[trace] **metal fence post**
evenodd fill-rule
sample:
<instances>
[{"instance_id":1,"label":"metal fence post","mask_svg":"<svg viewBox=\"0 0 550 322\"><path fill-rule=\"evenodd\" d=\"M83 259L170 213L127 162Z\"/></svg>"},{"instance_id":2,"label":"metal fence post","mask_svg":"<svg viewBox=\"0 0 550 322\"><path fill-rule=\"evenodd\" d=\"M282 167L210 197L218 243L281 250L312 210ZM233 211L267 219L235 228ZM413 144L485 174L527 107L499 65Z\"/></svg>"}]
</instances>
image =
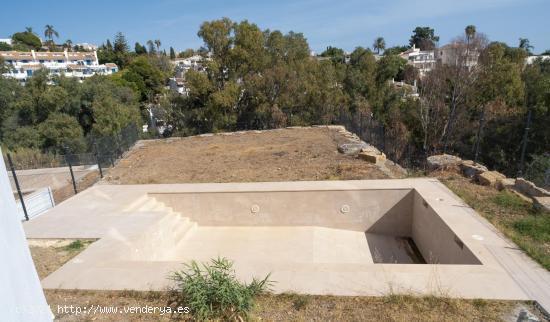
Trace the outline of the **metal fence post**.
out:
<instances>
[{"instance_id":1,"label":"metal fence post","mask_svg":"<svg viewBox=\"0 0 550 322\"><path fill-rule=\"evenodd\" d=\"M73 188L76 195L77 193L77 189L75 180L73 171L71 163L67 158L67 161L69 168L72 180Z\"/></svg>"},{"instance_id":2,"label":"metal fence post","mask_svg":"<svg viewBox=\"0 0 550 322\"><path fill-rule=\"evenodd\" d=\"M100 177L103 178L103 174L102 167L101 167L99 154L96 154L96 159L98 166L98 168L100 173Z\"/></svg>"},{"instance_id":3,"label":"metal fence post","mask_svg":"<svg viewBox=\"0 0 550 322\"><path fill-rule=\"evenodd\" d=\"M29 219L27 211L23 197L20 187L15 170L11 157L12 156L8 153L7 155L8 161L14 180L18 194L21 203L25 218L26 221L30 220Z\"/></svg>"}]
</instances>

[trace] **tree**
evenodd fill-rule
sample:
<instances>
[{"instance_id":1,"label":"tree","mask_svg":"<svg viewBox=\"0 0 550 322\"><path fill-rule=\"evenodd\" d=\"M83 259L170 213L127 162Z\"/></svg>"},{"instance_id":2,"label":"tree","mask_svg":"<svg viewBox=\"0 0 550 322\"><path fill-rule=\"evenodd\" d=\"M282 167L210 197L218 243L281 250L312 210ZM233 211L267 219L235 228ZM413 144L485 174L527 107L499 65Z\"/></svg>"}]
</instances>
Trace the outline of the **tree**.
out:
<instances>
[{"instance_id":1,"label":"tree","mask_svg":"<svg viewBox=\"0 0 550 322\"><path fill-rule=\"evenodd\" d=\"M127 67L126 70L121 73L120 77L127 82L132 83L138 91L141 101L152 100L155 94L157 94L161 92L164 81L164 76L158 67L154 66L148 58L144 56L136 57Z\"/></svg>"},{"instance_id":2,"label":"tree","mask_svg":"<svg viewBox=\"0 0 550 322\"><path fill-rule=\"evenodd\" d=\"M148 40L147 43L148 49L148 53L150 54L152 54L156 53L155 44L152 40Z\"/></svg>"},{"instance_id":3,"label":"tree","mask_svg":"<svg viewBox=\"0 0 550 322\"><path fill-rule=\"evenodd\" d=\"M26 32L33 33L34 33L33 30L33 28L31 27L25 27Z\"/></svg>"},{"instance_id":4,"label":"tree","mask_svg":"<svg viewBox=\"0 0 550 322\"><path fill-rule=\"evenodd\" d=\"M12 46L4 42L0 42L0 51L11 51L13 49ZM0 68L2 68L1 66Z\"/></svg>"},{"instance_id":5,"label":"tree","mask_svg":"<svg viewBox=\"0 0 550 322\"><path fill-rule=\"evenodd\" d=\"M64 44L64 48L68 49L70 52L72 49L72 44L73 44L71 40L69 39L67 40L66 40Z\"/></svg>"},{"instance_id":6,"label":"tree","mask_svg":"<svg viewBox=\"0 0 550 322\"><path fill-rule=\"evenodd\" d=\"M377 37L374 41L373 45L373 49L378 53L376 54L380 54L380 51L384 51L386 46L385 41L383 37Z\"/></svg>"},{"instance_id":7,"label":"tree","mask_svg":"<svg viewBox=\"0 0 550 322\"><path fill-rule=\"evenodd\" d=\"M138 42L136 42L134 48L134 52L138 55L147 54L147 49L142 45Z\"/></svg>"},{"instance_id":8,"label":"tree","mask_svg":"<svg viewBox=\"0 0 550 322\"><path fill-rule=\"evenodd\" d=\"M42 147L49 150L53 149L56 153L63 154L71 154L80 153L85 150L85 143L82 129L76 119L66 114L57 113L51 115L44 122L39 125L38 129L42 142Z\"/></svg>"},{"instance_id":9,"label":"tree","mask_svg":"<svg viewBox=\"0 0 550 322\"><path fill-rule=\"evenodd\" d=\"M525 38L519 38L519 43L518 48L524 49L530 56L532 54L531 50L535 47L531 45L529 39Z\"/></svg>"},{"instance_id":10,"label":"tree","mask_svg":"<svg viewBox=\"0 0 550 322\"><path fill-rule=\"evenodd\" d=\"M476 27L473 25L467 25L465 29L465 34L469 44L470 40L474 38L476 33Z\"/></svg>"},{"instance_id":11,"label":"tree","mask_svg":"<svg viewBox=\"0 0 550 322\"><path fill-rule=\"evenodd\" d=\"M338 63L345 63L345 53L343 49L330 46L328 46L326 50L320 54L321 57L325 57L330 58L333 62Z\"/></svg>"},{"instance_id":12,"label":"tree","mask_svg":"<svg viewBox=\"0 0 550 322\"><path fill-rule=\"evenodd\" d=\"M129 50L129 48L128 43L123 33L118 31L115 35L114 40L114 44L113 49L115 53L117 53L126 54Z\"/></svg>"},{"instance_id":13,"label":"tree","mask_svg":"<svg viewBox=\"0 0 550 322\"><path fill-rule=\"evenodd\" d=\"M170 59L173 60L176 58L176 54L174 48L172 47L170 47Z\"/></svg>"},{"instance_id":14,"label":"tree","mask_svg":"<svg viewBox=\"0 0 550 322\"><path fill-rule=\"evenodd\" d=\"M478 161L483 138L483 132L486 123L501 115L509 114L513 109L522 104L524 95L523 86L521 78L521 71L523 64L517 64L505 55L505 48L498 44L495 44L488 47L482 54L479 61L479 68L475 79L474 90L471 102L476 105L480 112L479 123L474 146L474 161Z\"/></svg>"},{"instance_id":15,"label":"tree","mask_svg":"<svg viewBox=\"0 0 550 322\"><path fill-rule=\"evenodd\" d=\"M378 63L377 68L376 75L376 79L379 84L381 84L387 81L392 79L396 79L398 75L402 72L407 62L406 60L396 55L392 55L388 56L383 56Z\"/></svg>"},{"instance_id":16,"label":"tree","mask_svg":"<svg viewBox=\"0 0 550 322\"><path fill-rule=\"evenodd\" d=\"M26 49L23 50L28 50L32 49L37 50L41 48L42 44L39 38L33 33L26 31L24 32L18 32L12 35L12 40L14 44L13 48L17 46L15 45L23 45Z\"/></svg>"},{"instance_id":17,"label":"tree","mask_svg":"<svg viewBox=\"0 0 550 322\"><path fill-rule=\"evenodd\" d=\"M161 53L160 52L161 41L158 39L154 40L154 41L157 51L157 53Z\"/></svg>"},{"instance_id":18,"label":"tree","mask_svg":"<svg viewBox=\"0 0 550 322\"><path fill-rule=\"evenodd\" d=\"M53 39L54 35L57 39L59 37L59 33L54 29L53 25L51 25L47 24L45 27L44 36L47 38L50 45L51 46L55 45L54 44Z\"/></svg>"},{"instance_id":19,"label":"tree","mask_svg":"<svg viewBox=\"0 0 550 322\"><path fill-rule=\"evenodd\" d=\"M417 27L413 30L413 34L409 40L410 46L414 46L422 50L433 50L436 46L436 45L439 40L439 36L436 36L433 28L427 27Z\"/></svg>"}]
</instances>

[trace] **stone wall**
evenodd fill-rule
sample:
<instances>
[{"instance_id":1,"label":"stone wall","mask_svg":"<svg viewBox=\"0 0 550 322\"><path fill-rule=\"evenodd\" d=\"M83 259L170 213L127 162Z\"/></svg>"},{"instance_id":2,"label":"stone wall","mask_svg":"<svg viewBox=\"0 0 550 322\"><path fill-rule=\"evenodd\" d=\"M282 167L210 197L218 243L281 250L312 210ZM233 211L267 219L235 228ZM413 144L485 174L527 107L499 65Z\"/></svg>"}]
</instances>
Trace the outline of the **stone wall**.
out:
<instances>
[{"instance_id":1,"label":"stone wall","mask_svg":"<svg viewBox=\"0 0 550 322\"><path fill-rule=\"evenodd\" d=\"M427 158L428 167L430 170L449 169L454 169L459 170L461 174L476 181L479 184L493 187L499 190L507 189L517 193L529 200L532 200L535 206L550 212L550 192L523 178L508 178L503 174L496 171L491 171L484 165L476 163L471 160L465 160L453 155L441 154L443 155L434 155Z\"/></svg>"}]
</instances>

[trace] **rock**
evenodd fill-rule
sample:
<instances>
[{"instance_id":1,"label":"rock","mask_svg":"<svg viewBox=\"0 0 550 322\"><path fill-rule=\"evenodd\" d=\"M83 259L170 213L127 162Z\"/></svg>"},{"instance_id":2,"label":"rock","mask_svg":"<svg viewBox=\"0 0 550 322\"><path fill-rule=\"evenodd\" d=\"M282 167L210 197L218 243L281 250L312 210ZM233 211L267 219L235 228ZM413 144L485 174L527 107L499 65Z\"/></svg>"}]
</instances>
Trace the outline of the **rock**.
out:
<instances>
[{"instance_id":1,"label":"rock","mask_svg":"<svg viewBox=\"0 0 550 322\"><path fill-rule=\"evenodd\" d=\"M445 154L441 154L443 155L434 155L427 158L427 162L429 170L443 169L459 165L460 164L462 160L458 157L451 155Z\"/></svg>"},{"instance_id":2,"label":"rock","mask_svg":"<svg viewBox=\"0 0 550 322\"><path fill-rule=\"evenodd\" d=\"M514 187L515 183L515 179L511 178L500 178L502 179L498 179L495 186L498 190L511 189Z\"/></svg>"},{"instance_id":3,"label":"rock","mask_svg":"<svg viewBox=\"0 0 550 322\"><path fill-rule=\"evenodd\" d=\"M344 126L340 125L327 125L325 126L329 129L340 131L346 131L346 128Z\"/></svg>"},{"instance_id":4,"label":"rock","mask_svg":"<svg viewBox=\"0 0 550 322\"><path fill-rule=\"evenodd\" d=\"M386 157L385 153L369 151L371 152L363 151L358 154L359 158L373 164L385 162L386 161Z\"/></svg>"},{"instance_id":5,"label":"rock","mask_svg":"<svg viewBox=\"0 0 550 322\"><path fill-rule=\"evenodd\" d=\"M463 160L459 165L461 170L464 175L465 176L470 178L474 177L483 172L489 171L488 170L488 168L482 165L471 160Z\"/></svg>"},{"instance_id":6,"label":"rock","mask_svg":"<svg viewBox=\"0 0 550 322\"><path fill-rule=\"evenodd\" d=\"M497 181L500 179L505 179L506 177L502 174L496 171L485 171L487 172L480 173L477 177L478 182L482 185L496 187Z\"/></svg>"},{"instance_id":7,"label":"rock","mask_svg":"<svg viewBox=\"0 0 550 322\"><path fill-rule=\"evenodd\" d=\"M550 197L533 197L535 207L544 211L549 212L550 212Z\"/></svg>"},{"instance_id":8,"label":"rock","mask_svg":"<svg viewBox=\"0 0 550 322\"><path fill-rule=\"evenodd\" d=\"M542 188L538 187L533 183L523 178L517 178L515 181L514 189L523 194L529 197L550 197L550 192Z\"/></svg>"},{"instance_id":9,"label":"rock","mask_svg":"<svg viewBox=\"0 0 550 322\"><path fill-rule=\"evenodd\" d=\"M537 316L532 313L527 309L525 308L521 308L523 309L520 309L517 315L517 319L516 322L540 322L540 320Z\"/></svg>"},{"instance_id":10,"label":"rock","mask_svg":"<svg viewBox=\"0 0 550 322\"><path fill-rule=\"evenodd\" d=\"M361 150L370 146L366 143L362 141L354 143L344 143L339 145L338 147L338 151L346 155L354 155L358 154Z\"/></svg>"}]
</instances>

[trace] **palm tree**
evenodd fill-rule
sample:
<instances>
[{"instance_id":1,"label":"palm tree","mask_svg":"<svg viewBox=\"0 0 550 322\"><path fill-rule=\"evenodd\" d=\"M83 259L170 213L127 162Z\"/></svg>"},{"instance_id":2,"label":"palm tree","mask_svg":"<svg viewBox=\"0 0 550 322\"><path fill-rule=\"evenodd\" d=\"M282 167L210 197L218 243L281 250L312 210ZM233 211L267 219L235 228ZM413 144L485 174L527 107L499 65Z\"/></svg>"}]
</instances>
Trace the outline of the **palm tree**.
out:
<instances>
[{"instance_id":1,"label":"palm tree","mask_svg":"<svg viewBox=\"0 0 550 322\"><path fill-rule=\"evenodd\" d=\"M155 39L157 40L154 40L154 42L157 48L157 53L161 53L160 52L161 41L159 39Z\"/></svg>"},{"instance_id":2,"label":"palm tree","mask_svg":"<svg viewBox=\"0 0 550 322\"><path fill-rule=\"evenodd\" d=\"M53 37L54 35L57 39L59 37L59 33L56 30L55 31L53 26L48 24L48 25L45 26L44 36L48 39L50 44L53 45Z\"/></svg>"},{"instance_id":3,"label":"palm tree","mask_svg":"<svg viewBox=\"0 0 550 322\"><path fill-rule=\"evenodd\" d=\"M531 49L534 49L534 46L530 45L530 43L529 39L525 38L519 38L519 45L518 47L523 49L529 54L531 54Z\"/></svg>"},{"instance_id":4,"label":"palm tree","mask_svg":"<svg viewBox=\"0 0 550 322\"><path fill-rule=\"evenodd\" d=\"M380 54L381 49L382 51L385 50L385 45L386 47L385 41L383 37L379 37L377 38L376 38L373 44L373 49L376 50L377 54Z\"/></svg>"},{"instance_id":5,"label":"palm tree","mask_svg":"<svg viewBox=\"0 0 550 322\"><path fill-rule=\"evenodd\" d=\"M475 37L476 31L476 27L473 25L468 25L467 27L466 25L465 32L468 45L470 44L471 40Z\"/></svg>"},{"instance_id":6,"label":"palm tree","mask_svg":"<svg viewBox=\"0 0 550 322\"><path fill-rule=\"evenodd\" d=\"M69 39L65 41L64 47L66 48L70 51L72 50L72 46L73 42Z\"/></svg>"},{"instance_id":7,"label":"palm tree","mask_svg":"<svg viewBox=\"0 0 550 322\"><path fill-rule=\"evenodd\" d=\"M25 27L26 32L31 33L33 33L34 35L33 28L31 27Z\"/></svg>"},{"instance_id":8,"label":"palm tree","mask_svg":"<svg viewBox=\"0 0 550 322\"><path fill-rule=\"evenodd\" d=\"M155 52L155 45L153 41L152 40L148 40L147 43L148 49L148 53L151 54Z\"/></svg>"}]
</instances>

